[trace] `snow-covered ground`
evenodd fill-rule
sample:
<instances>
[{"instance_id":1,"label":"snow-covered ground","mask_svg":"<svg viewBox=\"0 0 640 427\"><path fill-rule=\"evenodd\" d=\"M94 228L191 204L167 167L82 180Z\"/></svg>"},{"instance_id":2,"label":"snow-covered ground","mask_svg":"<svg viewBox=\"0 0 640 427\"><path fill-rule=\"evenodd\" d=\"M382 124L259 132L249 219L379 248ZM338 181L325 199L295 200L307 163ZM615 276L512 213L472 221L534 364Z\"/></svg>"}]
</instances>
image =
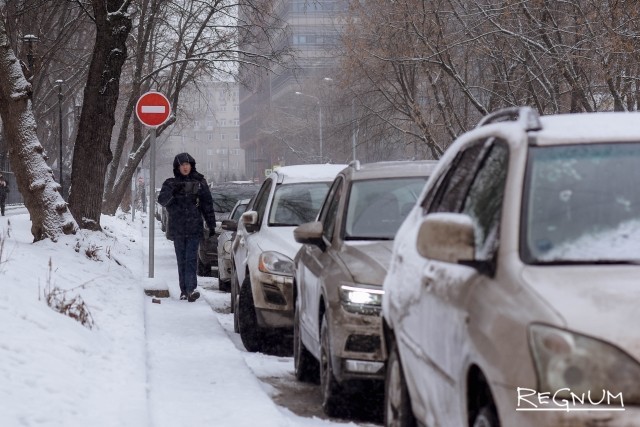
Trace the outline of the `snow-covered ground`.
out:
<instances>
[{"instance_id":1,"label":"snow-covered ground","mask_svg":"<svg viewBox=\"0 0 640 427\"><path fill-rule=\"evenodd\" d=\"M102 217L103 233L82 231L74 236L62 236L58 242L45 241L32 243L28 214L13 210L8 217L0 217L0 240L4 241L0 255L0 426L152 426L317 426L358 425L354 421L336 422L312 416L302 417L275 403L279 391L263 379L274 378L293 379L293 358L246 353L232 330L232 317L225 310L229 296L218 291L216 278L198 278L203 297L194 303L178 300L177 272L172 244L165 239L156 224L155 277L148 280L148 230L145 215L131 222L131 216ZM67 302L77 296L84 302L93 322L92 329L48 307L45 295L56 293ZM171 295L157 304L143 294L143 287L168 285Z\"/></svg>"}]
</instances>

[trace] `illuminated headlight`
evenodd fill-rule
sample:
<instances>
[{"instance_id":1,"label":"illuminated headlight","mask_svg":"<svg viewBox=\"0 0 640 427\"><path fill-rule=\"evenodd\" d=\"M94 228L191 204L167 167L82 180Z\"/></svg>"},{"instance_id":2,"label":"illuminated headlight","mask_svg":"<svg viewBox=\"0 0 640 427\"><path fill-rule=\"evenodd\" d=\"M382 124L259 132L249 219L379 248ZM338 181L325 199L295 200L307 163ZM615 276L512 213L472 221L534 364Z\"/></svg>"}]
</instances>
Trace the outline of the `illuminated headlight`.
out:
<instances>
[{"instance_id":1,"label":"illuminated headlight","mask_svg":"<svg viewBox=\"0 0 640 427\"><path fill-rule=\"evenodd\" d=\"M343 307L350 312L375 315L380 312L384 291L378 287L369 285L355 284L343 284L340 288L340 295Z\"/></svg>"},{"instance_id":2,"label":"illuminated headlight","mask_svg":"<svg viewBox=\"0 0 640 427\"><path fill-rule=\"evenodd\" d=\"M230 253L232 244L231 240L227 240L227 241L223 243L223 248L224 252L229 253Z\"/></svg>"},{"instance_id":3,"label":"illuminated headlight","mask_svg":"<svg viewBox=\"0 0 640 427\"><path fill-rule=\"evenodd\" d=\"M622 393L625 403L640 403L640 391L638 387L640 380L640 364L623 351L605 342L589 337L544 325L531 325L529 329L530 344L537 373L540 391L554 393L558 392L559 397L569 397L569 393L579 394L591 392L598 396L605 390L615 393Z\"/></svg>"},{"instance_id":4,"label":"illuminated headlight","mask_svg":"<svg viewBox=\"0 0 640 427\"><path fill-rule=\"evenodd\" d=\"M294 276L294 272L295 270L293 261L288 257L280 253L272 251L262 252L259 258L259 262L258 267L261 272L279 275L290 276Z\"/></svg>"}]
</instances>

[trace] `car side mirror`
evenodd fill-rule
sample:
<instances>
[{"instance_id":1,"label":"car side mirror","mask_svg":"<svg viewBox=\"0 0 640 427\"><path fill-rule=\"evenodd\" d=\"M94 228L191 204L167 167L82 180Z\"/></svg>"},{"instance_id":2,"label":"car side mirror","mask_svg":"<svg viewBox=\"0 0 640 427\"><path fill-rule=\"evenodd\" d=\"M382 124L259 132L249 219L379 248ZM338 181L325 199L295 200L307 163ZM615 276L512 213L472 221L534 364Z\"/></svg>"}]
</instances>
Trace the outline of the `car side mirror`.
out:
<instances>
[{"instance_id":1,"label":"car side mirror","mask_svg":"<svg viewBox=\"0 0 640 427\"><path fill-rule=\"evenodd\" d=\"M303 224L297 227L293 230L294 238L298 243L305 244L309 244L317 246L324 251L326 248L323 237L323 227L322 223L318 221L314 221Z\"/></svg>"},{"instance_id":2,"label":"car side mirror","mask_svg":"<svg viewBox=\"0 0 640 427\"><path fill-rule=\"evenodd\" d=\"M237 221L228 219L222 221L221 226L222 229L228 231L237 231Z\"/></svg>"},{"instance_id":3,"label":"car side mirror","mask_svg":"<svg viewBox=\"0 0 640 427\"><path fill-rule=\"evenodd\" d=\"M475 233L472 220L468 215L452 213L434 213L426 216L419 229L417 240L417 251L423 257L434 260L452 263L463 263L473 261L475 256Z\"/></svg>"},{"instance_id":4,"label":"car side mirror","mask_svg":"<svg viewBox=\"0 0 640 427\"><path fill-rule=\"evenodd\" d=\"M259 226L258 221L258 213L255 211L247 211L241 215L240 221L241 220L247 232L252 233L258 230Z\"/></svg>"}]
</instances>

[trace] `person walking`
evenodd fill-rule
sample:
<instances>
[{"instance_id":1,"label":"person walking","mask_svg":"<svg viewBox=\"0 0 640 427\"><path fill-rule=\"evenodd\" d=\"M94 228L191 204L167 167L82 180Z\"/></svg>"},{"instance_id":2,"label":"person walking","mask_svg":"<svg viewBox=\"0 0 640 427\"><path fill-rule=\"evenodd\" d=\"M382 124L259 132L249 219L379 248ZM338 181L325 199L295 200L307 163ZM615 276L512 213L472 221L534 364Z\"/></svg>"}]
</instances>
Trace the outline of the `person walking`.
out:
<instances>
[{"instance_id":1,"label":"person walking","mask_svg":"<svg viewBox=\"0 0 640 427\"><path fill-rule=\"evenodd\" d=\"M199 242L204 233L203 217L207 224L210 234L214 233L216 222L211 193L203 175L197 172L195 159L187 153L180 153L174 157L173 168L174 177L166 179L163 184L157 201L168 210L168 222L167 237L173 240L178 265L179 283L181 292L180 299L193 302L201 295L197 289L197 254Z\"/></svg>"},{"instance_id":2,"label":"person walking","mask_svg":"<svg viewBox=\"0 0 640 427\"><path fill-rule=\"evenodd\" d=\"M1 216L5 216L5 205L8 194L10 190L7 182L1 173L0 174L0 212Z\"/></svg>"}]
</instances>

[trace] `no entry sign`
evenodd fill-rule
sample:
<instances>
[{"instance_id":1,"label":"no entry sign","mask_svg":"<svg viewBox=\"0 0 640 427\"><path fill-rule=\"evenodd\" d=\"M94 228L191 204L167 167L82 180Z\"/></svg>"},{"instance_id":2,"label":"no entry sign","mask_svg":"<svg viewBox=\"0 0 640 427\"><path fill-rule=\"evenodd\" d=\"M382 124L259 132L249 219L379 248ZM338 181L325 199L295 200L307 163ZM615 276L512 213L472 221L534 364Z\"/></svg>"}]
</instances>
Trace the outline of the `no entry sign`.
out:
<instances>
[{"instance_id":1,"label":"no entry sign","mask_svg":"<svg viewBox=\"0 0 640 427\"><path fill-rule=\"evenodd\" d=\"M161 125L169 118L171 111L169 100L162 93L156 92L147 92L139 98L136 104L136 114L141 123L149 127L157 127Z\"/></svg>"}]
</instances>

